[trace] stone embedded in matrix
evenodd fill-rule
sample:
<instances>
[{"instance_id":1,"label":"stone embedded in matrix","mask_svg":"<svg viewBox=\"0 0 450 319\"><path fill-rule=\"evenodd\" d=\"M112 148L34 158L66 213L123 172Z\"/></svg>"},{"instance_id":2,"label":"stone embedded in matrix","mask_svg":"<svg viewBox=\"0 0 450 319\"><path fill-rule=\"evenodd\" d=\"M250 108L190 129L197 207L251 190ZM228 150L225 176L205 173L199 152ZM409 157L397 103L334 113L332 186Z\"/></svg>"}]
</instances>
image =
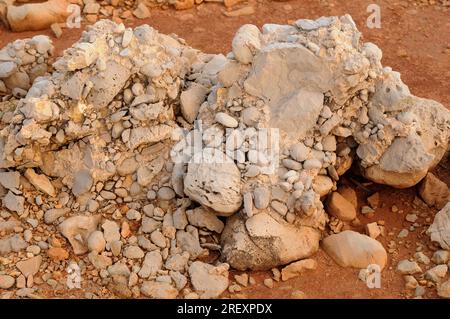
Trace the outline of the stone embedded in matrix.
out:
<instances>
[{"instance_id":1,"label":"stone embedded in matrix","mask_svg":"<svg viewBox=\"0 0 450 319\"><path fill-rule=\"evenodd\" d=\"M194 297L217 297L228 288L228 269L249 270L266 270L310 257L318 250L327 226L335 230L355 219L354 203L345 194L330 196L330 217L321 201L337 189L338 179L354 164L368 180L400 188L410 187L419 183L444 155L450 138L450 112L439 103L412 95L398 73L381 65L382 52L374 43L363 43L352 17L346 16L297 21L292 25L266 24L260 29L253 25L244 25L237 31L230 54L207 54L190 47L175 35L163 35L146 24L130 29L106 19L88 27L79 40L50 66L53 44L44 36L12 42L0 51L0 92L5 95L0 105L0 191L3 206L10 212L0 216L0 230L6 234L0 241L0 255L7 258L14 252L29 250L33 223L70 243L66 248L52 241L52 250L35 253L51 260L68 260L74 253L98 270L103 278L127 297L139 292L153 298ZM328 252L347 266L365 267L367 263L379 260L386 264L386 252L376 239L349 232L328 239ZM221 264L207 265L202 258L219 252ZM351 239L356 248L340 251L339 238ZM433 227L429 231L445 242L445 235ZM118 277L135 284L125 289ZM134 260L133 268L119 260ZM5 276L3 286L10 286L10 278ZM20 224L25 231L13 233ZM186 288L188 280L195 291Z\"/></svg>"}]
</instances>

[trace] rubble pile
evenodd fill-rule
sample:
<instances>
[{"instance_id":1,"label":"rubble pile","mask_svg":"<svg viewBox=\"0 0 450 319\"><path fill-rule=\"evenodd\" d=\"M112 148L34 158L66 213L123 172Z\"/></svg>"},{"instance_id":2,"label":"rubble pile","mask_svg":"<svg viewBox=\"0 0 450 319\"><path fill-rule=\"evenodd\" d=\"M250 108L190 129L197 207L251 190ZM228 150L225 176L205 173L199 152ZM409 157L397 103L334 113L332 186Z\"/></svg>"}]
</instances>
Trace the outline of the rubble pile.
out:
<instances>
[{"instance_id":1,"label":"rubble pile","mask_svg":"<svg viewBox=\"0 0 450 319\"><path fill-rule=\"evenodd\" d=\"M31 86L7 93L0 104L0 195L4 209L0 212L0 257L5 270L0 270L0 283L7 289L15 285L22 294L33 294L35 281L45 282L52 287L65 284L52 277L55 270L64 271L75 259L89 279L124 297L148 296L154 298L218 298L229 286L228 269L265 270L307 258L318 250L321 239L331 232L338 233L323 240L327 253L341 265L362 268L374 262L384 267L387 258L386 251L376 239L349 230L357 212L350 197L336 187L339 179L355 162L365 177L376 182L402 188L416 185L442 157L449 144L450 112L440 103L412 96L397 72L381 65L382 52L374 43L363 43L351 16L323 17L317 20L299 20L293 25L265 24L260 31L255 25L242 25L232 41L232 51L227 56L203 53L188 46L176 35L162 35L146 24L132 29L103 19L83 32L81 39L55 61L52 74L38 74ZM305 260L304 265L291 264L285 275L316 267ZM16 69L25 74L32 72L15 58ZM6 52L22 52L14 42ZM33 39L24 41L32 49L38 41ZM0 60L0 71L10 61Z\"/></svg>"},{"instance_id":2,"label":"rubble pile","mask_svg":"<svg viewBox=\"0 0 450 319\"><path fill-rule=\"evenodd\" d=\"M49 60L53 54L53 48L52 41L46 36L39 35L29 39L22 40L20 39L10 43L0 50L0 96L12 94L16 97L24 97L34 81L37 77L47 75L49 68Z\"/></svg>"}]
</instances>

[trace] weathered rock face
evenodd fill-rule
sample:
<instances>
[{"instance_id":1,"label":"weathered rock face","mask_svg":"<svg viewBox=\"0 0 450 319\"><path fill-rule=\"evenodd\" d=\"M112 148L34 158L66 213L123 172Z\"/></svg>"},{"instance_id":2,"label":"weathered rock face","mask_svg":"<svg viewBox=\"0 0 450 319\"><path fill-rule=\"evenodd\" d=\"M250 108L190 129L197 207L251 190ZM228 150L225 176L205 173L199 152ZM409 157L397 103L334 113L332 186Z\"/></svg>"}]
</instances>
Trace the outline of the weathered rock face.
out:
<instances>
[{"instance_id":1,"label":"weathered rock face","mask_svg":"<svg viewBox=\"0 0 450 319\"><path fill-rule=\"evenodd\" d=\"M246 220L239 214L233 216L229 218L221 237L222 255L232 267L241 270L245 270L249 269L256 270L268 269L310 256L318 250L320 237L320 232L312 228L304 226L296 227L274 217L267 213L262 212Z\"/></svg>"},{"instance_id":2,"label":"weathered rock face","mask_svg":"<svg viewBox=\"0 0 450 319\"><path fill-rule=\"evenodd\" d=\"M432 241L438 242L443 249L450 249L450 202L448 202L435 216L433 223L427 230L427 234L430 235Z\"/></svg>"}]
</instances>

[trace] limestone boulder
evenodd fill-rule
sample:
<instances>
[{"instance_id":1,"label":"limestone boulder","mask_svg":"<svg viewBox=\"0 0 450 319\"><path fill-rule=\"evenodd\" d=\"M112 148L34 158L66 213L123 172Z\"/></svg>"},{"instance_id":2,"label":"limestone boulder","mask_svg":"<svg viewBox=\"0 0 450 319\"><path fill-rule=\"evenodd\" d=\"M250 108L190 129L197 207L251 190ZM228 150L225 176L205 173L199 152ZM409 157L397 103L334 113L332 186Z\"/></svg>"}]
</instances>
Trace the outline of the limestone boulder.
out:
<instances>
[{"instance_id":1,"label":"limestone boulder","mask_svg":"<svg viewBox=\"0 0 450 319\"><path fill-rule=\"evenodd\" d=\"M241 186L241 177L239 169L229 157L216 149L207 148L201 153L197 153L188 165L188 169L184 181L184 192L188 197L209 209L211 209L221 216L228 216L234 213L240 208L242 203Z\"/></svg>"},{"instance_id":2,"label":"limestone boulder","mask_svg":"<svg viewBox=\"0 0 450 319\"><path fill-rule=\"evenodd\" d=\"M377 264L382 269L384 268L387 262L387 254L382 244L376 240L370 237L353 231L348 230L324 238L322 242L322 246L326 253L338 264L343 267L350 267L362 269L367 267L372 264Z\"/></svg>"},{"instance_id":3,"label":"limestone boulder","mask_svg":"<svg viewBox=\"0 0 450 319\"><path fill-rule=\"evenodd\" d=\"M222 256L233 268L240 270L265 270L308 257L317 251L319 247L320 231L311 227L301 226L295 226L267 212L261 212L247 219L240 214L229 217L221 236Z\"/></svg>"}]
</instances>

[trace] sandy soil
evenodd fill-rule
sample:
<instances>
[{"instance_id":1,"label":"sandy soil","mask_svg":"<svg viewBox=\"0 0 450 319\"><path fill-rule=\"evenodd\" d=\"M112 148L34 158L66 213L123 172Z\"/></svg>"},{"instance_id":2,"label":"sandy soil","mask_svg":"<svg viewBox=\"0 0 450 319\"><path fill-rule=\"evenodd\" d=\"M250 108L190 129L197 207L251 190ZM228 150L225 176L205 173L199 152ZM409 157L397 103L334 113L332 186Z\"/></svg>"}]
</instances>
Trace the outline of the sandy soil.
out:
<instances>
[{"instance_id":1,"label":"sandy soil","mask_svg":"<svg viewBox=\"0 0 450 319\"><path fill-rule=\"evenodd\" d=\"M372 1L355 0L351 1L332 1L294 0L286 2L271 2L263 0L256 2L249 1L255 6L256 11L254 15L230 18L223 15L224 8L221 4L207 3L190 10L176 12L172 10L153 10L151 17L145 20L134 20L125 22L128 27L146 23L165 33L175 33L186 40L188 44L206 52L227 54L230 50L230 43L235 32L242 24L251 23L260 26L265 23L287 23L300 18L316 18L322 16L351 14L363 35L363 40L376 43L383 51L383 64L401 72L403 80L415 95L437 100L450 108L449 84L450 80L450 29L449 8L434 6L416 7L413 2L380 0L376 2L381 6L381 29L369 29L366 25L366 20L370 13L365 10ZM369 289L358 277L358 270L338 267L321 249L313 258L318 261L318 269L286 282L275 282L272 290L263 285L263 279L271 277L271 272L255 272L251 274L256 280L257 284L243 289L240 293L231 295L226 292L225 297L272 298L290 298L293 291L298 290L302 291L310 298L403 298L413 296L413 292L405 290L403 278L394 271L397 261L413 256L419 243L423 244L425 254L431 257L433 248L424 232L429 222L425 218L432 218L436 210L425 207L416 208L413 202L416 193L416 189L398 190L373 184L361 188L347 180L358 192L360 207L367 204L365 198L376 191L380 191L382 207L378 208L372 217L359 216L363 225L369 222L384 220L386 227L386 236L379 239L386 248L389 241L395 241L397 247L394 254L389 254L389 262L382 274L381 289ZM86 292L94 292L103 297L111 297L108 292L92 283L79 291L52 290L45 283L39 293L48 297L84 297ZM82 29L65 29L62 38L54 40L57 51L57 55L79 38ZM38 33L53 36L51 31L12 33L0 28L0 47L15 39L29 37ZM398 231L411 225L403 219L411 211L421 216L417 222L421 225L404 239L397 239ZM450 185L450 160L447 156L435 170L438 176ZM436 297L435 289L430 288L424 297ZM395 204L403 213L393 213L390 208Z\"/></svg>"}]
</instances>

